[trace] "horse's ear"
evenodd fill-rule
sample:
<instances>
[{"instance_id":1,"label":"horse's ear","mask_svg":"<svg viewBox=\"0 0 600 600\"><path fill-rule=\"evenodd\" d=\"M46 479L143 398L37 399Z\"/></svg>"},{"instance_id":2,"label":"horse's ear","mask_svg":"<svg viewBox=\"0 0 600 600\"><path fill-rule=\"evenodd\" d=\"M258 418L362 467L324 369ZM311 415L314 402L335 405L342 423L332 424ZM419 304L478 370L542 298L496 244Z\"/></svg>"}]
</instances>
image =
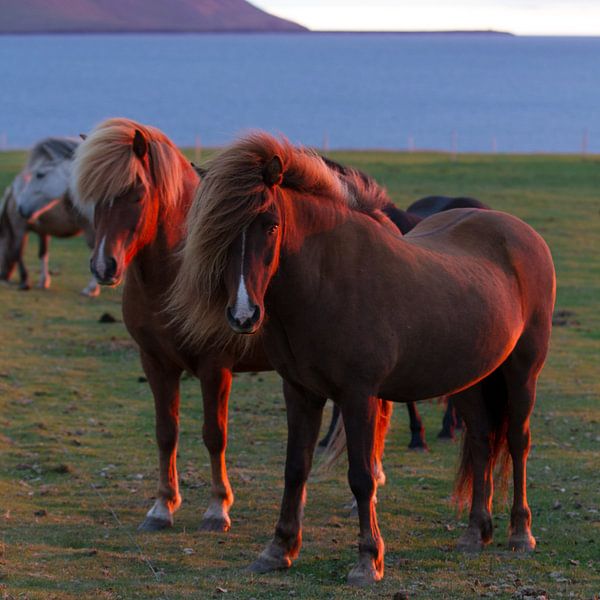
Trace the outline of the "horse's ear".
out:
<instances>
[{"instance_id":1,"label":"horse's ear","mask_svg":"<svg viewBox=\"0 0 600 600\"><path fill-rule=\"evenodd\" d=\"M194 163L195 162L190 162L190 164L196 172L199 177L201 178L205 177L207 173L207 169L199 166Z\"/></svg>"},{"instance_id":2,"label":"horse's ear","mask_svg":"<svg viewBox=\"0 0 600 600\"><path fill-rule=\"evenodd\" d=\"M81 133L80 132L79 136L81 139L85 141L87 138L88 137L87 134Z\"/></svg>"},{"instance_id":3,"label":"horse's ear","mask_svg":"<svg viewBox=\"0 0 600 600\"><path fill-rule=\"evenodd\" d=\"M265 184L269 187L273 187L282 183L283 179L283 163L281 158L276 154L265 166L263 170L263 177Z\"/></svg>"},{"instance_id":4,"label":"horse's ear","mask_svg":"<svg viewBox=\"0 0 600 600\"><path fill-rule=\"evenodd\" d=\"M140 130L136 129L133 140L133 151L140 160L144 158L148 150L148 145L146 140L144 136Z\"/></svg>"}]
</instances>

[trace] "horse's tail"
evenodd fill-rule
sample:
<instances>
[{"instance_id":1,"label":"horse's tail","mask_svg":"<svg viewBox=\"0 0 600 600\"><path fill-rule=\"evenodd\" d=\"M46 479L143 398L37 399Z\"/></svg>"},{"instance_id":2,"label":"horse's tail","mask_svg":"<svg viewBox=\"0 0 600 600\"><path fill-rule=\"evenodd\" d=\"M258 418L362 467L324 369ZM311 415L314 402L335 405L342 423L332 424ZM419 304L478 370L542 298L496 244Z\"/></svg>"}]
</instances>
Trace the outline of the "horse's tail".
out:
<instances>
[{"instance_id":1,"label":"horse's tail","mask_svg":"<svg viewBox=\"0 0 600 600\"><path fill-rule=\"evenodd\" d=\"M380 480L385 478L381 464L387 432L389 427L394 403L379 399L379 403L376 423L374 453L375 454L373 462L375 466L376 473L376 477ZM330 470L336 464L347 445L345 430L342 417L340 413L328 443L324 450L321 461L316 470L320 472Z\"/></svg>"},{"instance_id":2,"label":"horse's tail","mask_svg":"<svg viewBox=\"0 0 600 600\"><path fill-rule=\"evenodd\" d=\"M507 436L508 424L508 402L506 382L500 368L477 384L478 393L482 400L487 414L490 426L489 436L490 444L490 470L495 472L495 478L501 493L501 498L506 499L510 462ZM470 507L472 496L473 472L473 443L467 427L463 433L460 461L455 483L453 498L459 508Z\"/></svg>"}]
</instances>

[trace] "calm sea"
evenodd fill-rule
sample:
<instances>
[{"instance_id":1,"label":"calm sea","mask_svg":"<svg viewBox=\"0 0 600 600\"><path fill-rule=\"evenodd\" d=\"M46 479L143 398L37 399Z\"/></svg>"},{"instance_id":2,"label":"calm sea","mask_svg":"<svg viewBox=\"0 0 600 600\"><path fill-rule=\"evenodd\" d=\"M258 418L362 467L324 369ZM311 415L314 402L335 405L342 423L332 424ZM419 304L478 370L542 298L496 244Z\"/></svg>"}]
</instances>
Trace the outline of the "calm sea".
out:
<instances>
[{"instance_id":1,"label":"calm sea","mask_svg":"<svg viewBox=\"0 0 600 600\"><path fill-rule=\"evenodd\" d=\"M405 36L389 34L272 34L192 35L0 36L0 147L27 147L45 135L84 133L103 118L120 114L160 127L180 145L220 145L233 139L238 132L256 127L283 133L296 142L327 148L455 149L459 151L576 152L600 152L600 38L551 38L444 35Z\"/></svg>"}]
</instances>

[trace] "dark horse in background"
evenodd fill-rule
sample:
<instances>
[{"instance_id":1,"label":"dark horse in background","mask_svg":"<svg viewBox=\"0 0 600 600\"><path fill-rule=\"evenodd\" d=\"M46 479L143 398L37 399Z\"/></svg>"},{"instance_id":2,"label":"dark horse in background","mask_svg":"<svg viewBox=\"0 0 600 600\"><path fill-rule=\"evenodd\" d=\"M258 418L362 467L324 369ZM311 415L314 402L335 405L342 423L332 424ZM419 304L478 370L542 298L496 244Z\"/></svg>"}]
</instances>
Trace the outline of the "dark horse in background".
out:
<instances>
[{"instance_id":1,"label":"dark horse in background","mask_svg":"<svg viewBox=\"0 0 600 600\"><path fill-rule=\"evenodd\" d=\"M458 208L472 208L487 209L491 208L477 199L465 197L428 196L414 202L405 210L398 209L391 202L381 209L391 219L402 233L406 234L425 218L437 213ZM407 448L426 450L428 446L425 439L425 431L423 423L415 402L406 403L409 416L411 437ZM455 439L455 429L461 425L461 418L457 415L452 396L447 396L446 401L446 408L442 422L442 428L438 434L439 439ZM339 406L334 404L330 423L326 434L319 443L319 447L327 447L334 434L340 414ZM328 158L322 157L325 163L331 168L343 174L348 174L348 168ZM369 177L357 171L362 176Z\"/></svg>"},{"instance_id":2,"label":"dark horse in background","mask_svg":"<svg viewBox=\"0 0 600 600\"><path fill-rule=\"evenodd\" d=\"M469 525L459 540L459 548L476 551L492 541L493 474L495 462L510 454L513 468L513 498L508 545L511 550L531 551L535 546L526 491L526 464L530 446L530 416L534 406L537 380L547 354L555 295L555 275L550 251L542 238L526 223L503 212L469 209L447 211L425 219L404 237L382 212L382 198L341 180L317 155L266 134L254 134L238 141L214 158L189 214L183 257L171 296L171 309L182 321L182 329L199 342L205 333L197 314L208 314L226 330L248 335L260 332L266 354L294 394L286 397L288 432L284 495L274 537L251 567L256 573L289 568L300 551L306 486L326 398L332 398L340 407L346 432L350 486L357 501L360 531L358 562L349 575L349 582L363 584L380 580L384 570L384 545L377 522L375 461L381 400L404 402L453 394L466 425L456 494L470 501Z\"/></svg>"}]
</instances>

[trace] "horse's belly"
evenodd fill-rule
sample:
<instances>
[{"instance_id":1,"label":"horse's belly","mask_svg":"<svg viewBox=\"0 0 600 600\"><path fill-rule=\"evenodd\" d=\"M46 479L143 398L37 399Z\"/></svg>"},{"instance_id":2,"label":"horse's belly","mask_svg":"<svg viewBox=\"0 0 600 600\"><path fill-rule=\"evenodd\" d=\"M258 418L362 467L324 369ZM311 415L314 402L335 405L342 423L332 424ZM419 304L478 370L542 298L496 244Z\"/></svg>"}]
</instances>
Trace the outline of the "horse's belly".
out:
<instances>
[{"instance_id":1,"label":"horse's belly","mask_svg":"<svg viewBox=\"0 0 600 600\"><path fill-rule=\"evenodd\" d=\"M401 401L419 400L457 392L470 386L482 379L499 367L513 350L521 331L520 325L516 322L514 327L508 327L503 323L500 327L483 334L467 336L457 340L434 339L432 344L427 344L420 348L413 348L408 352L403 352L402 357L380 386L379 395L386 399Z\"/></svg>"}]
</instances>

